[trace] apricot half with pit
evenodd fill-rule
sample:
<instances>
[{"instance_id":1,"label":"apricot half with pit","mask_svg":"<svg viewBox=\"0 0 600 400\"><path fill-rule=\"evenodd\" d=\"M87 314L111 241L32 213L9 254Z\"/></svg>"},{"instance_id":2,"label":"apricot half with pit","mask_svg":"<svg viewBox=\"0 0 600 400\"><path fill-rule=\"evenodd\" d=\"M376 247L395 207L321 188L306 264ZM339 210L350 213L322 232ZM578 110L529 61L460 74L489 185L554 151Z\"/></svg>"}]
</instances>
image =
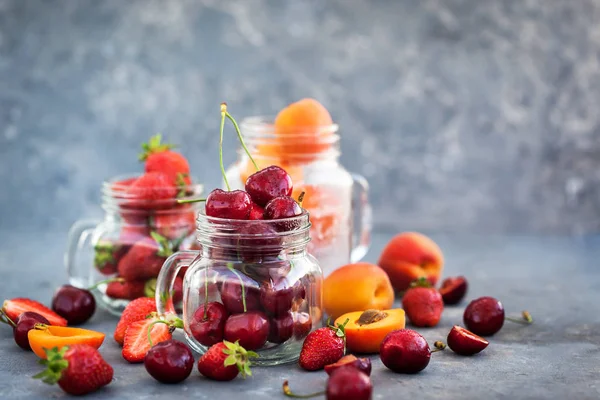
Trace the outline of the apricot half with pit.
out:
<instances>
[{"instance_id":1,"label":"apricot half with pit","mask_svg":"<svg viewBox=\"0 0 600 400\"><path fill-rule=\"evenodd\" d=\"M347 348L352 352L361 353L379 353L381 343L388 333L405 328L405 313L403 309L375 310L370 310L348 313L343 315L336 319L335 324L342 323L347 319L350 319L345 328Z\"/></svg>"}]
</instances>

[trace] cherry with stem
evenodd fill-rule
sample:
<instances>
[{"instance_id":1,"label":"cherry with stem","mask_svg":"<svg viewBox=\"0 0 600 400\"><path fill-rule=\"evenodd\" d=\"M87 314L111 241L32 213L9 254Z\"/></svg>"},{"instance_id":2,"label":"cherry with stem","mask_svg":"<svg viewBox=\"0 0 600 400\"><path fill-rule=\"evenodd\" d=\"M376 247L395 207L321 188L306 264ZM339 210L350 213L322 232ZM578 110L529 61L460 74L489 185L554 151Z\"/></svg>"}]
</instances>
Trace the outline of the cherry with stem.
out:
<instances>
[{"instance_id":1,"label":"cherry with stem","mask_svg":"<svg viewBox=\"0 0 600 400\"><path fill-rule=\"evenodd\" d=\"M227 267L232 273L236 275L240 282L242 299L243 311L245 314L247 311L246 299L245 286L242 278L239 274L238 271L235 270L232 263L227 263Z\"/></svg>"},{"instance_id":2,"label":"cherry with stem","mask_svg":"<svg viewBox=\"0 0 600 400\"><path fill-rule=\"evenodd\" d=\"M222 115L230 120L234 127L236 131L239 140L244 150L253 164L256 170L259 171L260 169L250 153L244 141L242 136L241 131L236 121L227 110L227 104L222 102L221 107L221 111Z\"/></svg>"}]
</instances>

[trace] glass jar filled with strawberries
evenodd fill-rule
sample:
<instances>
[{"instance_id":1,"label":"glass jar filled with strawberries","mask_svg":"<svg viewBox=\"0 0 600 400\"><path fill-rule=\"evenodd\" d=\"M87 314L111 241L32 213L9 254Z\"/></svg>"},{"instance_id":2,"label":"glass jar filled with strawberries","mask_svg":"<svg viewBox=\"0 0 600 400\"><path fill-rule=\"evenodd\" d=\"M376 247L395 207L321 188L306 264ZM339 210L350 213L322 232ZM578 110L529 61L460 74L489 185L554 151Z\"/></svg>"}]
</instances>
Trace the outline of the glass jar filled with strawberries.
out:
<instances>
[{"instance_id":1,"label":"glass jar filled with strawberries","mask_svg":"<svg viewBox=\"0 0 600 400\"><path fill-rule=\"evenodd\" d=\"M249 177L243 190L231 190L225 174L226 190L216 189L210 192L197 217L197 239L202 251L180 251L167 259L158 277L156 298L158 313L167 316L176 312L174 293L175 284L182 268L187 269L183 283L183 306L182 319L187 339L191 347L202 353L224 340L256 353L258 365L272 365L291 362L298 359L303 340L313 328L321 326L322 312L322 272L315 258L308 253L307 246L310 241L310 220L308 212L301 206L302 200L293 197L293 180L285 170L277 166L261 169L254 163L254 171ZM221 141L226 117L238 126L222 104ZM221 169L224 173L221 144L220 149Z\"/></svg>"},{"instance_id":2,"label":"glass jar filled with strawberries","mask_svg":"<svg viewBox=\"0 0 600 400\"><path fill-rule=\"evenodd\" d=\"M335 269L350 262L359 261L366 253L370 244L371 214L368 198L368 184L362 176L349 173L339 162L340 153L338 125L334 124L328 111L314 99L303 99L284 108L275 118L263 117L251 117L242 121L240 129L248 148L240 150L238 161L227 170L227 178L232 188L244 188L255 167L248 153L260 168L276 165L284 168L294 181L293 197L297 198L303 193L303 207L310 212L311 226L309 252L317 258L326 276ZM266 204L257 204L262 207Z\"/></svg>"},{"instance_id":3,"label":"glass jar filled with strawberries","mask_svg":"<svg viewBox=\"0 0 600 400\"><path fill-rule=\"evenodd\" d=\"M118 177L105 181L102 185L102 207L105 212L103 221L81 220L74 224L70 231L65 259L70 283L79 287L95 287L94 292L99 304L114 314L120 314L129 301L139 297L153 296L157 277L164 261L176 251L198 248L194 236L198 203L180 204L177 200L196 199L201 195L202 185L194 183L190 175L188 162L183 155L173 150L171 145L161 143L161 136L157 135L144 145L140 159L144 164L144 174ZM182 276L176 282L177 297L181 298Z\"/></svg>"}]
</instances>

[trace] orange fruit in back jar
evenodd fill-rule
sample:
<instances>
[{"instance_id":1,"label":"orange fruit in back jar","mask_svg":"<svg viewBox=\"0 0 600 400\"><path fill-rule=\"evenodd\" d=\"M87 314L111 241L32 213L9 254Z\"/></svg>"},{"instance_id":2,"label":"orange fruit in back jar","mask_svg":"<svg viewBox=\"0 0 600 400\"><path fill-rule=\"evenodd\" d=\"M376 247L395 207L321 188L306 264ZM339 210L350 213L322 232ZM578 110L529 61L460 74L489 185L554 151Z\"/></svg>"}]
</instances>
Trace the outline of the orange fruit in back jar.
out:
<instances>
[{"instance_id":1,"label":"orange fruit in back jar","mask_svg":"<svg viewBox=\"0 0 600 400\"><path fill-rule=\"evenodd\" d=\"M334 131L332 124L332 119L326 108L320 103L314 99L306 98L291 104L279 112L274 123L275 131L278 136L280 156L288 162L305 162L310 161L318 156L318 154L326 151L330 148Z\"/></svg>"}]
</instances>

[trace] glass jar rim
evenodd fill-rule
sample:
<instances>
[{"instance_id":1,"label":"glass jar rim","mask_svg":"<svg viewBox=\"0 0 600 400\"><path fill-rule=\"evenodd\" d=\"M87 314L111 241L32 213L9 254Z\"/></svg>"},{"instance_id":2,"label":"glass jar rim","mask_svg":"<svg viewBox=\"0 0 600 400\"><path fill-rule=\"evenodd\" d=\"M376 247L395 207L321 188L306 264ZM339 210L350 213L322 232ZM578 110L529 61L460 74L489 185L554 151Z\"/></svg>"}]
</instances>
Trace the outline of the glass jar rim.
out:
<instances>
[{"instance_id":1,"label":"glass jar rim","mask_svg":"<svg viewBox=\"0 0 600 400\"><path fill-rule=\"evenodd\" d=\"M134 195L127 193L128 184L120 184L118 183L128 181L132 182L144 174L138 173L132 173L119 175L105 180L102 184L101 192L104 206L108 208L125 208L133 212L137 209L151 208L156 212L172 212L172 207L178 206L176 200L191 200L200 199L204 186L198 183L193 183L189 185L178 186L178 191L182 194L176 198L172 198L157 200L141 200ZM156 189L172 189L172 187L160 187Z\"/></svg>"}]
</instances>

